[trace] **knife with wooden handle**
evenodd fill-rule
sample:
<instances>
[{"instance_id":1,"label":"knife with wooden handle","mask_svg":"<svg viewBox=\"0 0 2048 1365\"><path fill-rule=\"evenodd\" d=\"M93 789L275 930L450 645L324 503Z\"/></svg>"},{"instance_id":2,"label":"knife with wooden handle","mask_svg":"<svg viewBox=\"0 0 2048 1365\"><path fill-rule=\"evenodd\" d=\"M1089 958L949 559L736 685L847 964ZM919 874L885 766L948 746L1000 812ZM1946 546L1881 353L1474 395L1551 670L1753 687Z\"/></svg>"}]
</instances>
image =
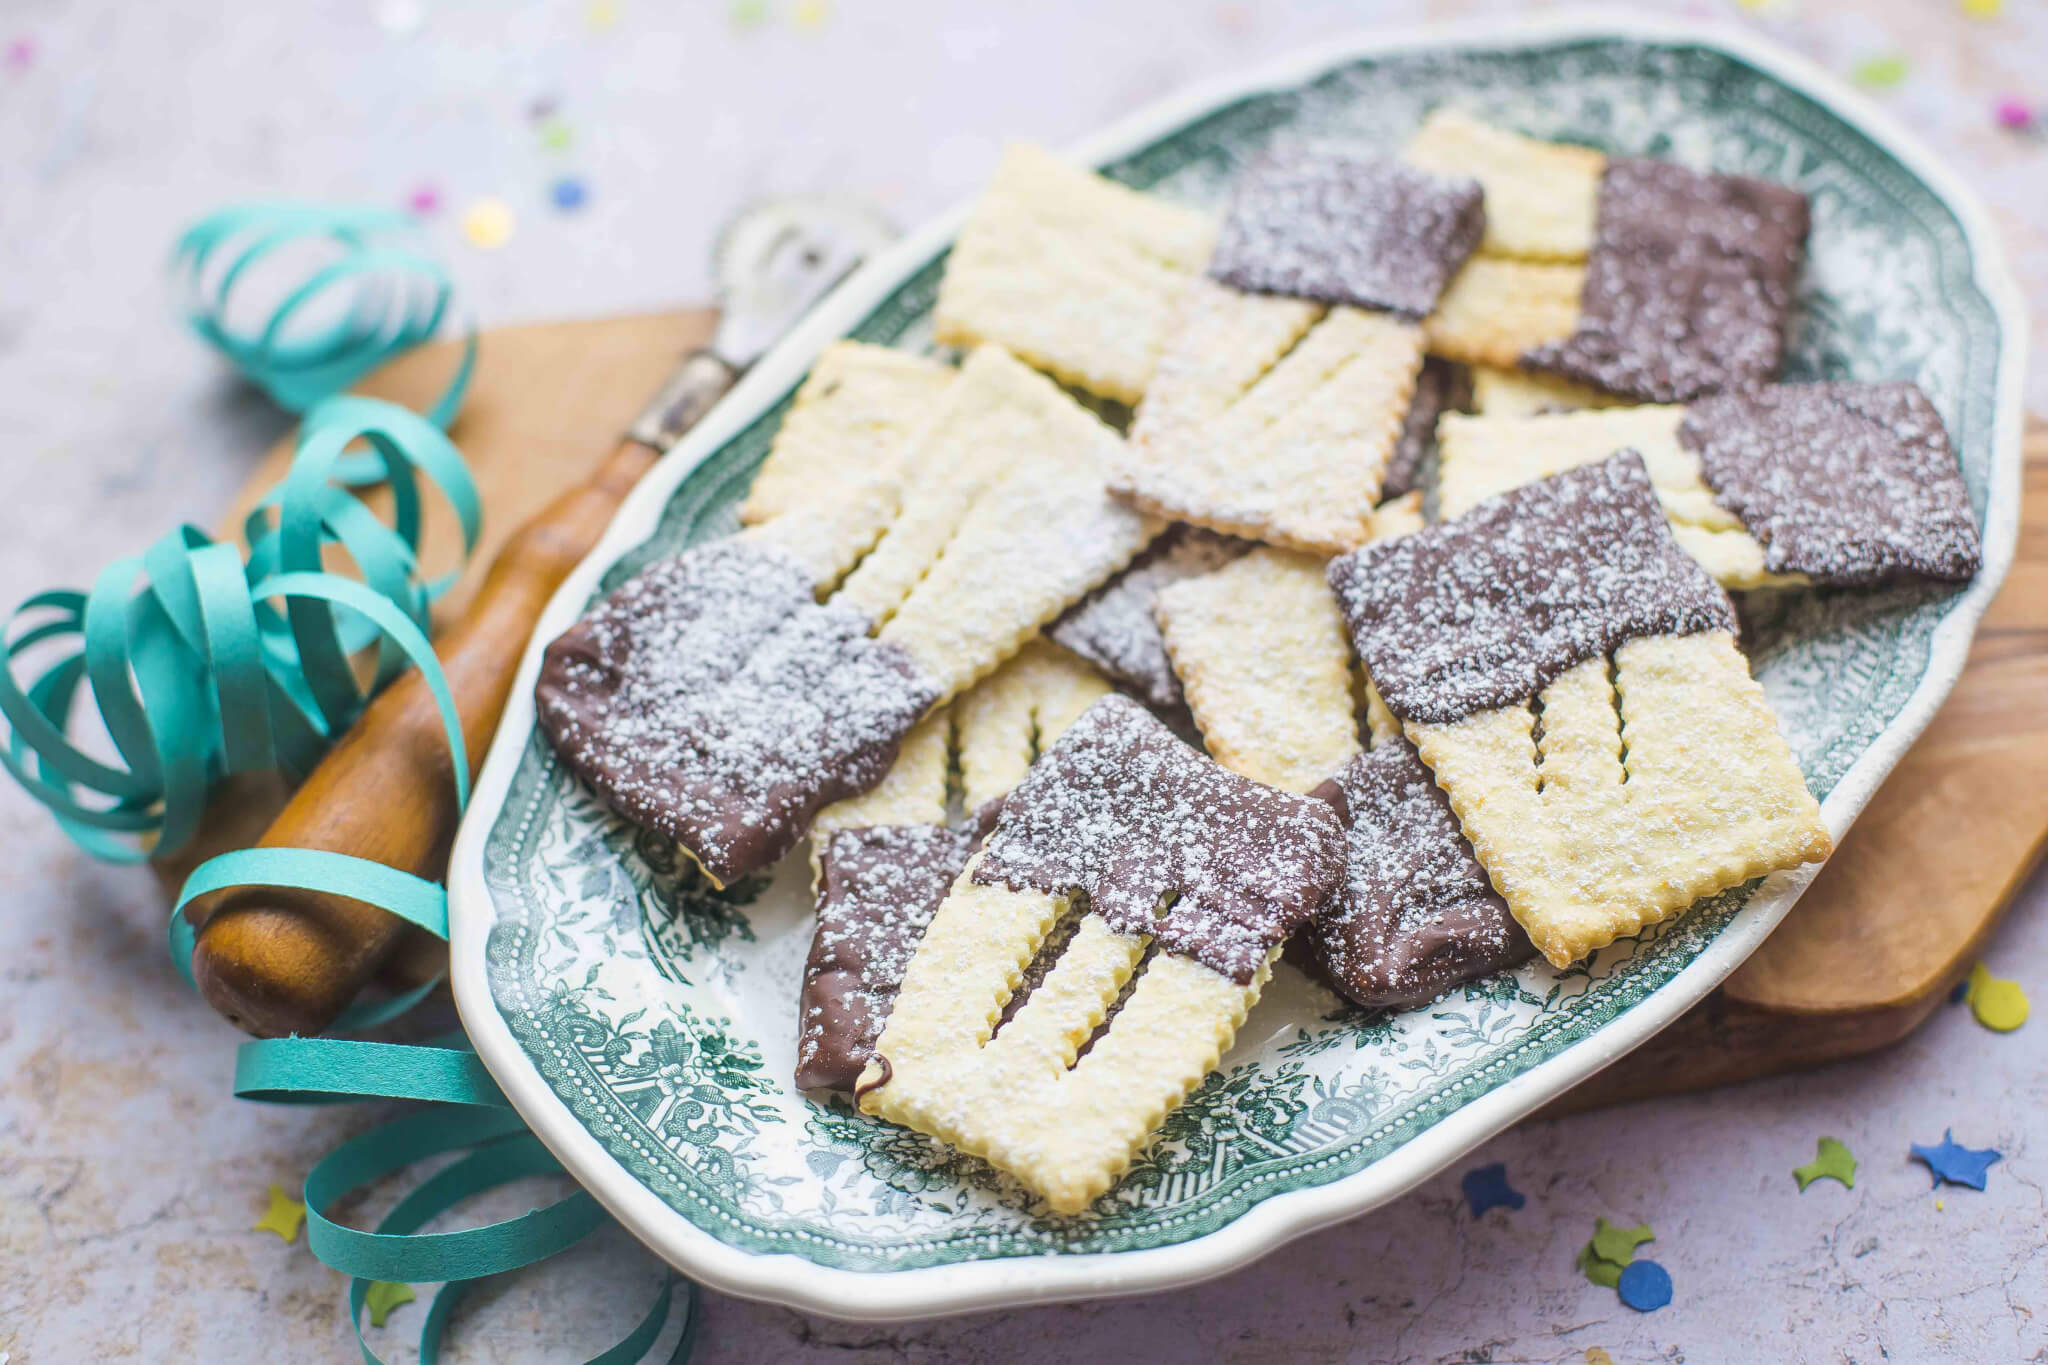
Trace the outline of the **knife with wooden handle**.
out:
<instances>
[{"instance_id":1,"label":"knife with wooden handle","mask_svg":"<svg viewBox=\"0 0 2048 1365\"><path fill-rule=\"evenodd\" d=\"M738 376L859 262L893 235L885 222L856 204L822 196L771 200L741 213L721 236L714 263L722 317L711 345L685 357L618 446L584 481L566 490L509 538L498 554L465 616L436 640L436 651L456 702L472 774L490 745L534 623L560 584L600 539L622 501L652 465L726 393ZM192 968L202 994L225 1018L258 1037L323 1032L372 978L410 928L403 920L365 902L297 889L250 887L219 896L198 933ZM384 690L301 785L258 844L353 854L429 878L443 876L458 818L453 767L436 705L416 671Z\"/></svg>"}]
</instances>

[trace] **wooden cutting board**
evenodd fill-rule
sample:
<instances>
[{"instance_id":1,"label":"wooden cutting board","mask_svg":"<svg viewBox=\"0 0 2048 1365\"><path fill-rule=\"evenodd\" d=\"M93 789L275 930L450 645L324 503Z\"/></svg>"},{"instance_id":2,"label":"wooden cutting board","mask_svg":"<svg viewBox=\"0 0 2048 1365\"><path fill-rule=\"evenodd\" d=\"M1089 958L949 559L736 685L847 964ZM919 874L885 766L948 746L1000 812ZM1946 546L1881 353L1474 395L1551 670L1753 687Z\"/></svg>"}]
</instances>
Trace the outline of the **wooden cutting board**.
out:
<instances>
[{"instance_id":1,"label":"wooden cutting board","mask_svg":"<svg viewBox=\"0 0 2048 1365\"><path fill-rule=\"evenodd\" d=\"M1901 763L1784 924L1715 994L1653 1040L1556 1103L1554 1111L1580 1109L1809 1067L1880 1048L1903 1037L1924 1020L1967 969L2013 893L2041 856L2048 828L2048 573L2048 422L2029 424L2023 525L2017 560L1982 626L1963 678L1922 739ZM436 608L441 623L460 612L505 535L602 458L681 353L708 337L713 315L697 310L625 318L501 328L483 335L474 385L453 434L475 473L486 511L483 540L464 578ZM203 843L179 864L255 840L283 799L275 782L232 785L216 798ZM438 394L455 362L452 343L408 353L360 387L363 392L423 407ZM424 558L429 573L454 567L458 543L452 517L437 504L428 513ZM281 476L291 453L288 442L269 454L221 525L230 535L249 506Z\"/></svg>"}]
</instances>

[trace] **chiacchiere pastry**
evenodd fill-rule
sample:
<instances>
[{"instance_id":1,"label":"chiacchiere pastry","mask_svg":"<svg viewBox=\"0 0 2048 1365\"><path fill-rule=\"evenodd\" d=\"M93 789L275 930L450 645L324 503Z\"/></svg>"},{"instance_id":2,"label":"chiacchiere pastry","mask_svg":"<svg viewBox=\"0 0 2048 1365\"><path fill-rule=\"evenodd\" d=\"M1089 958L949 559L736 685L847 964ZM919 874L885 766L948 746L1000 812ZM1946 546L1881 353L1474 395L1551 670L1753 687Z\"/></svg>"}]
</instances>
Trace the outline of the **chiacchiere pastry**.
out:
<instances>
[{"instance_id":1,"label":"chiacchiere pastry","mask_svg":"<svg viewBox=\"0 0 2048 1365\"><path fill-rule=\"evenodd\" d=\"M841 341L823 350L798 392L739 511L741 522L750 525L770 520L805 502L826 502L846 496L877 477L896 475L913 429L931 415L937 398L952 381L956 372L934 360L885 347Z\"/></svg>"},{"instance_id":2,"label":"chiacchiere pastry","mask_svg":"<svg viewBox=\"0 0 2048 1365\"><path fill-rule=\"evenodd\" d=\"M1208 749L1226 767L1273 786L1313 794L1336 808L1347 832L1345 876L1305 930L1311 956L1331 986L1367 1008L1406 1007L1436 998L1453 986L1527 962L1534 950L1477 863L1442 794L1372 687L1356 687L1342 618L1320 559L1263 548L1211 574L1173 585L1159 595L1162 628ZM1357 694L1362 689L1370 750L1360 748ZM1389 535L1407 534L1422 522L1388 515Z\"/></svg>"},{"instance_id":3,"label":"chiacchiere pastry","mask_svg":"<svg viewBox=\"0 0 2048 1365\"><path fill-rule=\"evenodd\" d=\"M1380 695L1440 784L1491 881L1544 957L1560 967L1750 878L1826 857L1830 835L1734 639L1735 617L1725 593L1674 541L1642 458L1626 452L1510 491L1449 522L1336 559L1329 571L1357 649Z\"/></svg>"},{"instance_id":4,"label":"chiacchiere pastry","mask_svg":"<svg viewBox=\"0 0 2048 1365\"><path fill-rule=\"evenodd\" d=\"M1427 467L1435 449L1436 427L1443 413L1462 410L1472 396L1470 370L1436 356L1428 356L1418 374L1415 389L1393 452L1384 473L1380 491L1382 498L1393 499L1425 486ZM1376 534L1385 528L1375 526Z\"/></svg>"},{"instance_id":5,"label":"chiacchiere pastry","mask_svg":"<svg viewBox=\"0 0 2048 1365\"><path fill-rule=\"evenodd\" d=\"M1442 108L1430 115L1403 155L1413 166L1474 177L1484 185L1487 232L1479 253L1450 285L1425 327L1433 353L1479 366L1539 371L1642 401L1673 403L1759 383L1774 376L1783 356L1785 323L1809 225L1806 198L1789 187L1641 158L1609 158L1589 149L1544 142L1485 125L1460 111Z\"/></svg>"},{"instance_id":6,"label":"chiacchiere pastry","mask_svg":"<svg viewBox=\"0 0 2048 1365\"><path fill-rule=\"evenodd\" d=\"M850 1091L881 1033L908 964L937 908L999 811L1001 799L1086 708L1109 690L1106 682L1079 660L1044 642L1034 642L947 709L928 715L905 740L896 762L878 787L820 811L811 833L817 922L800 996L796 1085ZM948 786L957 748L965 821L948 824Z\"/></svg>"},{"instance_id":7,"label":"chiacchiere pastry","mask_svg":"<svg viewBox=\"0 0 2048 1365\"><path fill-rule=\"evenodd\" d=\"M1152 377L1181 287L1208 262L1215 225L1202 213L1130 189L1066 163L1036 144L1012 143L952 249L935 308L937 341L963 347L994 343L1077 388L1129 405L1137 404Z\"/></svg>"},{"instance_id":8,"label":"chiacchiere pastry","mask_svg":"<svg viewBox=\"0 0 2048 1365\"><path fill-rule=\"evenodd\" d=\"M1067 611L1046 630L1048 637L1096 666L1156 711L1170 714L1184 706L1183 692L1169 661L1153 611L1158 593L1169 584L1212 571L1248 552L1252 543L1181 523L1170 528L1123 571Z\"/></svg>"},{"instance_id":9,"label":"chiacchiere pastry","mask_svg":"<svg viewBox=\"0 0 2048 1365\"><path fill-rule=\"evenodd\" d=\"M900 478L881 477L823 505L806 504L740 535L655 564L607 598L548 648L536 687L538 721L563 760L624 816L676 841L719 885L766 866L794 846L820 808L873 787L890 768L902 739L925 712L988 673L1067 606L1126 564L1160 527L1109 497L1103 478L1119 444L1116 435L1046 379L1003 352L987 347L971 355L903 456ZM845 580L824 604L815 595Z\"/></svg>"},{"instance_id":10,"label":"chiacchiere pastry","mask_svg":"<svg viewBox=\"0 0 2048 1365\"><path fill-rule=\"evenodd\" d=\"M1162 1120L1213 1068L1257 997L1282 942L1326 898L1342 871L1343 833L1330 806L1231 774L1188 747L1134 701L1111 695L1092 706L1003 803L1001 819L931 921L856 1093L862 1110L930 1134L1014 1174L1061 1215L1080 1212L1108 1189ZM1004 1021L1005 1009L1054 926L1071 909L1081 914L1070 941L1021 1008Z\"/></svg>"},{"instance_id":11,"label":"chiacchiere pastry","mask_svg":"<svg viewBox=\"0 0 2048 1365\"><path fill-rule=\"evenodd\" d=\"M1447 105L1432 112L1402 154L1408 163L1440 174L1470 177L1480 182L1484 190L1485 232L1478 250L1484 255L1542 261L1584 261L1594 246L1598 193L1607 158L1594 149L1538 140L1494 127Z\"/></svg>"},{"instance_id":12,"label":"chiacchiere pastry","mask_svg":"<svg viewBox=\"0 0 2048 1365\"><path fill-rule=\"evenodd\" d=\"M1943 425L1923 393L1911 384L1767 385L1699 400L1690 406L1651 406L1522 417L1448 415L1440 421L1439 501L1443 516L1454 517L1501 491L1629 449L1641 454L1678 542L1727 588L1748 588L1806 583L1867 583L1905 575L1955 581L1974 576L1980 553L1974 515Z\"/></svg>"},{"instance_id":13,"label":"chiacchiere pastry","mask_svg":"<svg viewBox=\"0 0 2048 1365\"><path fill-rule=\"evenodd\" d=\"M1424 356L1421 317L1435 307L1444 283L1472 251L1483 227L1477 182L1445 179L1389 160L1299 150L1269 154L1240 177L1207 277L1188 285L1112 486L1140 508L1228 533L1326 556L1362 543L1372 535L1371 513L1403 438Z\"/></svg>"},{"instance_id":14,"label":"chiacchiere pastry","mask_svg":"<svg viewBox=\"0 0 2048 1365\"><path fill-rule=\"evenodd\" d=\"M1730 510L1720 504L1702 477L1698 459L1677 438L1686 409L1674 405L1606 408L1523 417L1446 415L1439 423L1439 511L1445 519L1454 518L1502 492L1569 469L1601 461L1621 450L1632 450L1642 458L1678 542L1725 587L1740 589L1786 585L1804 580L1768 570L1762 547Z\"/></svg>"},{"instance_id":15,"label":"chiacchiere pastry","mask_svg":"<svg viewBox=\"0 0 2048 1365\"><path fill-rule=\"evenodd\" d=\"M1531 348L1520 360L1524 366L1653 402L1685 402L1709 393L1760 383L1775 376L1784 352L1786 321L1809 227L1807 198L1791 188L1745 177L1710 174L1654 159L1618 158L1608 161L1600 183L1595 244L1589 255L1579 317L1568 339Z\"/></svg>"},{"instance_id":16,"label":"chiacchiere pastry","mask_svg":"<svg viewBox=\"0 0 2048 1365\"><path fill-rule=\"evenodd\" d=\"M1561 378L1520 370L1481 365L1470 367L1471 412L1488 417L1530 416L1586 409L1628 405L1631 400Z\"/></svg>"}]
</instances>

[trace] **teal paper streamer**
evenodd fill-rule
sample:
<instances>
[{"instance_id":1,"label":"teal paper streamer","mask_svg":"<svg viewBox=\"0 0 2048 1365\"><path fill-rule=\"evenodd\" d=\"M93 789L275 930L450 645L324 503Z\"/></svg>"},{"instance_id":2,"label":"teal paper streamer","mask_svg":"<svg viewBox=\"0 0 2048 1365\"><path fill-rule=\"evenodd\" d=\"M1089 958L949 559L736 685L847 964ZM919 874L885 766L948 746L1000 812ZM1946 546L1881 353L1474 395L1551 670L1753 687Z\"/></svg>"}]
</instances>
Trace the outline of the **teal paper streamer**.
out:
<instances>
[{"instance_id":1,"label":"teal paper streamer","mask_svg":"<svg viewBox=\"0 0 2048 1365\"><path fill-rule=\"evenodd\" d=\"M182 237L174 261L188 283L190 325L282 406L305 415L291 471L244 521L247 556L188 525L106 568L88 592L48 591L24 601L7 630L0 707L9 731L0 762L94 856L129 862L172 854L192 837L210 787L228 774L264 770L303 774L378 690L411 664L435 698L454 760L460 805L468 800L467 756L452 698L427 638L431 604L457 575L424 582L418 575L423 481L451 505L468 555L477 543L482 512L472 479L444 431L462 402L477 353L472 332L452 381L427 415L338 391L442 326L453 292L440 267L396 242L406 220L386 212L259 206L213 214ZM515 1219L461 1231L421 1234L416 1229L468 1198L514 1180L563 1170L518 1118L465 1039L420 1047L325 1037L255 1040L238 1049L234 1093L257 1102L325 1104L372 1098L418 1101L430 1106L354 1138L317 1163L306 1182L309 1244L322 1261L350 1275L350 1318L365 1365L382 1365L362 1336L361 1313L372 1281L444 1281L421 1326L420 1360L435 1365L451 1312L472 1280L517 1269L567 1250L607 1220L583 1191ZM449 928L443 887L381 864L319 850L251 848L212 858L189 877L169 921L170 951L189 983L194 934L183 910L198 895L261 884L325 891L376 904L445 940ZM467 1152L420 1184L368 1234L328 1220L325 1212L352 1190L432 1156ZM272 253L313 248L322 261L253 327L229 319ZM673 1274L640 1324L589 1365L627 1365L649 1351L676 1309ZM437 981L377 1003L358 1002L336 1025L347 1031L397 1017L435 988ZM68 718L89 698L119 760L97 760L69 739ZM684 1327L668 1361L682 1365L695 1345L697 1288L684 1280ZM352 491L374 482L389 488L395 512L386 524ZM359 687L350 659L375 645L373 684ZM325 571L326 551L338 545L360 579ZM43 661L24 687L16 665Z\"/></svg>"},{"instance_id":2,"label":"teal paper streamer","mask_svg":"<svg viewBox=\"0 0 2048 1365\"><path fill-rule=\"evenodd\" d=\"M199 221L180 238L172 262L185 287L187 320L192 329L284 408L299 414L343 390L388 360L433 337L449 315L453 284L440 264L410 248L411 219L393 210L256 203L222 210ZM471 332L455 377L426 416L444 429L460 406L474 363L477 342ZM257 294L266 267L303 269L305 260L319 263L277 302L274 289ZM235 315L260 311L261 322L238 323Z\"/></svg>"},{"instance_id":3,"label":"teal paper streamer","mask_svg":"<svg viewBox=\"0 0 2048 1365\"><path fill-rule=\"evenodd\" d=\"M0 711L12 730L0 761L95 856L127 862L172 855L190 841L213 783L233 773L278 769L300 775L370 699L349 668L349 656L373 640L378 644L378 684L434 657L425 633L431 602L447 584L417 581L422 477L447 499L469 549L481 531L480 499L461 458L439 429L396 404L345 396L308 413L291 477L249 518L249 559L192 526L179 527L138 556L114 561L86 594L62 591L35 595L17 609L0 678ZM335 481L344 446L360 438L393 493L398 516L387 526ZM121 764L102 764L71 742L65 726L84 682ZM423 669L457 753L462 753L452 702L437 669ZM363 576L361 582L320 569L326 546L339 544ZM16 661L56 654L25 688L16 680Z\"/></svg>"}]
</instances>

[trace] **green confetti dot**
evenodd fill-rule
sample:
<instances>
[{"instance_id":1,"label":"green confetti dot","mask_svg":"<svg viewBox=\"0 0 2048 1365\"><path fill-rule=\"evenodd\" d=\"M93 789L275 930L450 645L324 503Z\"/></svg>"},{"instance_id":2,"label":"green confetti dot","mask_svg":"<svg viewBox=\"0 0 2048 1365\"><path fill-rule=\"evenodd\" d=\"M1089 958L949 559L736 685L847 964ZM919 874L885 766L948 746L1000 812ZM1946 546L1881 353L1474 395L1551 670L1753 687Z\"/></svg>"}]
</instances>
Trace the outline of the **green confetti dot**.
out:
<instances>
[{"instance_id":1,"label":"green confetti dot","mask_svg":"<svg viewBox=\"0 0 2048 1365\"><path fill-rule=\"evenodd\" d=\"M1635 1247L1655 1239L1649 1224L1640 1224L1632 1228L1618 1227L1602 1217L1596 1219L1596 1230L1590 1242L1581 1249L1576 1262L1578 1269L1594 1284L1609 1288L1617 1288L1621 1273L1634 1259Z\"/></svg>"},{"instance_id":2,"label":"green confetti dot","mask_svg":"<svg viewBox=\"0 0 2048 1365\"><path fill-rule=\"evenodd\" d=\"M1903 54L1891 53L1869 58L1857 64L1852 70L1852 79L1859 85L1872 89L1888 89L1901 84L1907 77L1909 65Z\"/></svg>"},{"instance_id":3,"label":"green confetti dot","mask_svg":"<svg viewBox=\"0 0 2048 1365\"><path fill-rule=\"evenodd\" d=\"M1603 1259L1624 1266L1633 1260L1635 1247L1655 1239L1650 1225L1640 1224L1632 1228L1624 1228L1613 1225L1602 1217L1596 1221L1596 1230L1591 1243L1594 1252Z\"/></svg>"},{"instance_id":4,"label":"green confetti dot","mask_svg":"<svg viewBox=\"0 0 2048 1365\"><path fill-rule=\"evenodd\" d=\"M734 28L745 29L760 27L770 20L770 12L766 0L732 0L728 13L729 21Z\"/></svg>"},{"instance_id":5,"label":"green confetti dot","mask_svg":"<svg viewBox=\"0 0 2048 1365\"><path fill-rule=\"evenodd\" d=\"M1592 1284L1612 1289L1618 1287L1619 1279L1624 1266L1603 1260L1595 1254L1590 1243L1581 1249L1576 1262L1578 1268Z\"/></svg>"},{"instance_id":6,"label":"green confetti dot","mask_svg":"<svg viewBox=\"0 0 2048 1365\"><path fill-rule=\"evenodd\" d=\"M565 151L570 148L574 140L572 129L565 123L558 119L549 119L540 126L538 134L542 147L550 151Z\"/></svg>"},{"instance_id":7,"label":"green confetti dot","mask_svg":"<svg viewBox=\"0 0 2048 1365\"><path fill-rule=\"evenodd\" d=\"M1800 1191L1804 1192L1814 1181L1826 1178L1835 1179L1845 1187L1853 1188L1858 1163L1845 1145L1831 1135L1818 1138L1816 1159L1810 1163L1794 1168L1793 1172Z\"/></svg>"},{"instance_id":8,"label":"green confetti dot","mask_svg":"<svg viewBox=\"0 0 2048 1365\"><path fill-rule=\"evenodd\" d=\"M365 1307L369 1313L372 1325L378 1328L384 1327L389 1314L400 1305L416 1301L416 1293L409 1284L393 1282L376 1281L371 1283L365 1294Z\"/></svg>"}]
</instances>

